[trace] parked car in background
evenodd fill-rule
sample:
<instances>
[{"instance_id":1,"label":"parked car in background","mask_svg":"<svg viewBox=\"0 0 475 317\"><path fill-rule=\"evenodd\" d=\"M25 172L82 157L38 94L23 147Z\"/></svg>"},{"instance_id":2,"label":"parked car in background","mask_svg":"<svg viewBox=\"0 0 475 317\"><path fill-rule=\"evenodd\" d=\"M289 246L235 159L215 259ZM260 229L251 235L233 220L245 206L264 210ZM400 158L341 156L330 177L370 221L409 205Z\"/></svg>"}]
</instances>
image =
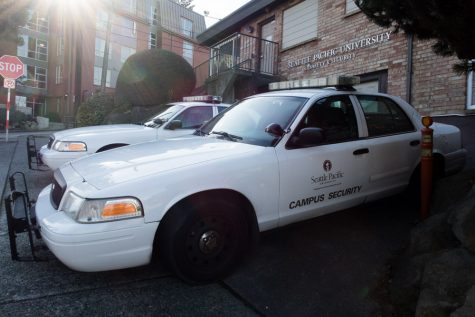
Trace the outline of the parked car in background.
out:
<instances>
[{"instance_id":1,"label":"parked car in background","mask_svg":"<svg viewBox=\"0 0 475 317\"><path fill-rule=\"evenodd\" d=\"M101 153L65 164L54 173L54 182L40 193L36 205L36 213L42 237L52 252L68 267L81 271L97 271L119 269L146 264L158 258L184 280L202 282L213 281L229 274L254 245L259 232L344 209L403 191L418 174L421 149L421 117L415 109L399 97L356 91L338 80L336 88L283 90L251 96L235 104L211 120L192 135L155 142L142 143ZM433 127L435 164L442 174L454 173L462 169L465 163L466 151L462 146L460 130L453 126L435 123ZM285 83L271 86L278 88L304 85Z\"/></svg>"},{"instance_id":2,"label":"parked car in background","mask_svg":"<svg viewBox=\"0 0 475 317\"><path fill-rule=\"evenodd\" d=\"M41 148L39 155L43 163L54 170L65 163L87 155L141 142L164 139L193 133L193 131L229 106L220 102L220 97L214 96L195 96L193 97L185 97L183 102L176 102L168 104L166 109L141 125L133 124L122 124L82 127L56 132L50 136L49 143Z\"/></svg>"}]
</instances>

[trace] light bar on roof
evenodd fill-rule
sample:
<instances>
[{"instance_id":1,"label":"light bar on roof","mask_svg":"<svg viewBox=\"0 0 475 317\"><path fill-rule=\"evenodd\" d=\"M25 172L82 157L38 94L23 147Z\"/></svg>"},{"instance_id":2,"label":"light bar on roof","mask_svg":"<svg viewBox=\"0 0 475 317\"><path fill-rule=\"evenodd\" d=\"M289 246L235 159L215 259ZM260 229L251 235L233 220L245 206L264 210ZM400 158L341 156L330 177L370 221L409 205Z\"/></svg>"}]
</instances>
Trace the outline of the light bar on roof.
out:
<instances>
[{"instance_id":1,"label":"light bar on roof","mask_svg":"<svg viewBox=\"0 0 475 317\"><path fill-rule=\"evenodd\" d=\"M286 89L309 88L315 88L333 86L350 86L355 85L360 83L360 78L357 76L345 76L341 75L337 76L333 74L332 76L316 78L306 79L301 79L290 81L277 82L269 84L269 90L282 90Z\"/></svg>"},{"instance_id":2,"label":"light bar on roof","mask_svg":"<svg viewBox=\"0 0 475 317\"><path fill-rule=\"evenodd\" d=\"M222 101L222 97L220 96L206 95L203 95L199 96L191 96L183 97L183 101L186 102L194 102L201 101L199 102L217 103L221 103Z\"/></svg>"}]
</instances>

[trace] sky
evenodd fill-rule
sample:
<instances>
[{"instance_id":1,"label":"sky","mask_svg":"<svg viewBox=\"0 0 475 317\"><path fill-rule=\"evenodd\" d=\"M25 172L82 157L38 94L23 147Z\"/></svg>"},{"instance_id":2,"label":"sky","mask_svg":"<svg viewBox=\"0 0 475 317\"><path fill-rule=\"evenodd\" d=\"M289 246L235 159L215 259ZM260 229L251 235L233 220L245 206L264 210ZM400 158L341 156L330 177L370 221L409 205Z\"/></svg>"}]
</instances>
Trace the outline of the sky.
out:
<instances>
[{"instance_id":1,"label":"sky","mask_svg":"<svg viewBox=\"0 0 475 317\"><path fill-rule=\"evenodd\" d=\"M217 19L222 19L245 4L251 0L193 0L191 4L194 5L194 11L200 14L205 15L203 11L208 11L209 13L208 17L205 17L206 26L209 27L220 20Z\"/></svg>"}]
</instances>

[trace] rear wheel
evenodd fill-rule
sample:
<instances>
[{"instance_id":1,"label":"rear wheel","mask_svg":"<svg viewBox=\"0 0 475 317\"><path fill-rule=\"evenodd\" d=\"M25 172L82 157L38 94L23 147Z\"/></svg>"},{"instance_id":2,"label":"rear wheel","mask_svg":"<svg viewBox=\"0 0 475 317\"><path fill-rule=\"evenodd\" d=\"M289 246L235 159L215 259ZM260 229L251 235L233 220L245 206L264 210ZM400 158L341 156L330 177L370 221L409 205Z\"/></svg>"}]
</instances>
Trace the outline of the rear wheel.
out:
<instances>
[{"instance_id":1,"label":"rear wheel","mask_svg":"<svg viewBox=\"0 0 475 317\"><path fill-rule=\"evenodd\" d=\"M183 279L190 282L207 282L214 281L227 275L235 268L249 244L249 226L246 217L233 202L222 199L204 200L198 197L190 199L173 208L160 225L160 230L158 240L158 251L161 260Z\"/></svg>"}]
</instances>

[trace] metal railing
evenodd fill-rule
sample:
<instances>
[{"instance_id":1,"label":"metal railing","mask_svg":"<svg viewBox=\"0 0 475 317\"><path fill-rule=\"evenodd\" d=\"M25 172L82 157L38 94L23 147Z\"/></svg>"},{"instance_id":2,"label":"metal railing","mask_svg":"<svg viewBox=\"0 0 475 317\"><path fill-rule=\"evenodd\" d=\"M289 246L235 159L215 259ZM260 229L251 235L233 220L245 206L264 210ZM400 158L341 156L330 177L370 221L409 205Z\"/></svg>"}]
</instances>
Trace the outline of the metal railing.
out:
<instances>
[{"instance_id":1,"label":"metal railing","mask_svg":"<svg viewBox=\"0 0 475 317\"><path fill-rule=\"evenodd\" d=\"M217 76L222 73L231 69L238 70L267 75L277 75L278 43L254 37L240 33L236 33L218 43L211 48L211 58L207 61L199 65L195 68L195 72L197 80L197 86L202 85L207 78Z\"/></svg>"}]
</instances>

